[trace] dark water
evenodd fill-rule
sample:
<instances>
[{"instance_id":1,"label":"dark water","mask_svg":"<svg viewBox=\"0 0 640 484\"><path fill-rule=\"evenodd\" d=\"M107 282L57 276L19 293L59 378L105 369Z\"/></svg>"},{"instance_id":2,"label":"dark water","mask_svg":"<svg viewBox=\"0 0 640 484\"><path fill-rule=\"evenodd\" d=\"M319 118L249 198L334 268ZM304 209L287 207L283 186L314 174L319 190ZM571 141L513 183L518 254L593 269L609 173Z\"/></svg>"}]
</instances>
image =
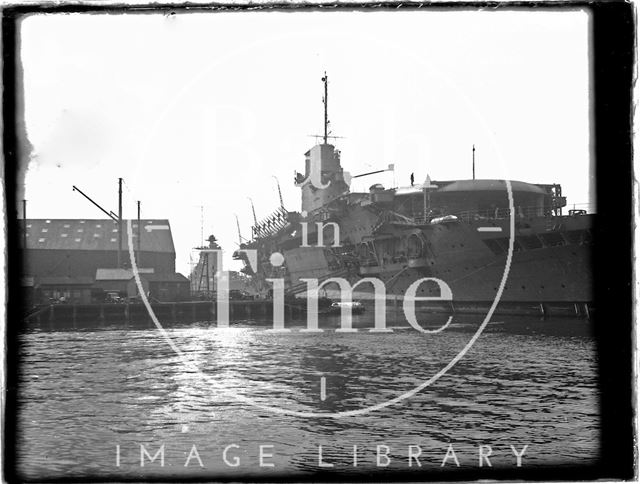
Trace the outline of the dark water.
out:
<instances>
[{"instance_id":1,"label":"dark water","mask_svg":"<svg viewBox=\"0 0 640 484\"><path fill-rule=\"evenodd\" d=\"M449 450L444 469L461 468L476 469L480 478L487 465L479 468L479 451L492 453L488 458L494 468L516 468L516 455L527 444L521 463L523 470L544 466L593 464L599 453L599 424L595 344L586 321L495 318L465 355L451 370L421 392L399 403L360 415L335 418L287 415L252 406L237 396L283 411L327 413L355 410L382 403L416 387L444 367L466 344L479 326L480 318L458 318L441 334L422 335L404 325L387 334L371 334L363 328L370 323L365 315L354 319L358 333L308 333L272 334L254 322L237 322L228 329L217 329L209 323L174 325L166 330L185 357L178 357L157 329L129 327L55 331L33 328L22 336L17 446L19 472L24 478L85 477L230 477L308 474L320 469L317 448L322 445L323 462L335 465L330 470L342 473L387 471L438 471ZM153 457L164 444L164 465L143 455L145 466L141 467L141 447ZM407 453L419 453L420 468ZM325 400L321 398L321 378L326 381ZM334 326L338 320L321 321L322 327ZM353 465L353 446L357 446L357 467ZM274 467L260 467L260 445L264 463ZM223 450L227 448L228 466L223 459Z\"/></svg>"}]
</instances>

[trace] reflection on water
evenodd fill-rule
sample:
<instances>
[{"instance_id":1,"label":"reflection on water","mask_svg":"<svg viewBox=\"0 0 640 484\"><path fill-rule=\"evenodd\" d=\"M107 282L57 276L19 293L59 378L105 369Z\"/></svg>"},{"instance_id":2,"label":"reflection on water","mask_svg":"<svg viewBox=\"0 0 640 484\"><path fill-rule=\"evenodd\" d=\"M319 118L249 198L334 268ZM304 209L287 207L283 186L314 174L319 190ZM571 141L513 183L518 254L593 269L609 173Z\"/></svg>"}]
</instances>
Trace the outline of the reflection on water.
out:
<instances>
[{"instance_id":1,"label":"reflection on water","mask_svg":"<svg viewBox=\"0 0 640 484\"><path fill-rule=\"evenodd\" d=\"M378 404L411 390L441 369L463 348L481 323L473 318L457 318L444 333L425 335L390 321L393 333L373 334L362 329L371 325L366 316L353 318L357 333L301 333L302 322L288 325L296 330L288 334L274 334L252 321L238 322L229 329L217 329L209 323L174 325L166 330L185 355L188 365L172 351L158 330L146 328L107 328L86 330L46 331L36 328L22 335L18 447L20 472L27 478L66 476L225 476L293 474L330 470L338 472L359 472L383 469L377 464L390 464L385 469L438 471L447 454L446 467L479 467L479 445L491 446L490 462L494 468L516 466L516 453L528 446L522 458L522 469L543 465L576 465L594 463L599 453L599 431L595 344L586 321L502 318L500 323L491 323L465 357L439 380L413 397L377 411L358 416L309 418L278 414L240 402L234 395L249 397L259 404L299 412L340 412ZM164 443L164 468L158 460L140 465L141 443L152 458ZM326 380L326 399L320 399L320 379ZM319 467L318 446L322 446L323 464L335 467ZM337 319L324 321L325 327L337 326Z\"/></svg>"}]
</instances>

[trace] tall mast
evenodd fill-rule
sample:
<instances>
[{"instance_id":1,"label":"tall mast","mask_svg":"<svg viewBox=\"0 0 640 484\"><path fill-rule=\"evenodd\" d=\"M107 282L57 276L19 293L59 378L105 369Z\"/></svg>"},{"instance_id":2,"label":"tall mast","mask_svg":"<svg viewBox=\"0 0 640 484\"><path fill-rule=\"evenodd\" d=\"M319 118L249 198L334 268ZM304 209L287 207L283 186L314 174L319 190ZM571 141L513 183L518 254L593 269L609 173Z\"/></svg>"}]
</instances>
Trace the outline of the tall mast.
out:
<instances>
[{"instance_id":1,"label":"tall mast","mask_svg":"<svg viewBox=\"0 0 640 484\"><path fill-rule=\"evenodd\" d=\"M328 136L328 122L329 124L328 115L328 77L325 70L324 76L322 80L324 84L324 96L323 100L324 108L324 144L327 144Z\"/></svg>"},{"instance_id":2,"label":"tall mast","mask_svg":"<svg viewBox=\"0 0 640 484\"><path fill-rule=\"evenodd\" d=\"M472 175L474 181L475 179L475 145L473 145L472 152Z\"/></svg>"}]
</instances>

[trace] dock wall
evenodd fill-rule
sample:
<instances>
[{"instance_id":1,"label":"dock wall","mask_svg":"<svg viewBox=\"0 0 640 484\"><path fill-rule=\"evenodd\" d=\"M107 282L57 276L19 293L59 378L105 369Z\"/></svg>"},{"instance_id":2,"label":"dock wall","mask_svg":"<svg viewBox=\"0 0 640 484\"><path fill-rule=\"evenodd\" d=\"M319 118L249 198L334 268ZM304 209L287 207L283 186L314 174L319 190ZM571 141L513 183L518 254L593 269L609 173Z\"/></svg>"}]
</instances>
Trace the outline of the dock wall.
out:
<instances>
[{"instance_id":1,"label":"dock wall","mask_svg":"<svg viewBox=\"0 0 640 484\"><path fill-rule=\"evenodd\" d=\"M96 324L133 323L153 325L152 320L144 304L140 303L118 304L53 304L40 307L24 317L26 324L53 325L60 323L91 323ZM591 303L579 302L536 303L532 302L500 302L494 312L494 316L501 315L533 316L541 318L554 317L563 317L589 319L593 318L593 307ZM209 321L217 321L217 301L191 301L187 302L155 303L150 305L161 323ZM273 320L272 300L229 301L229 321L251 320L260 321L270 324ZM475 303L447 301L416 302L416 313L437 313L486 315L492 303L488 301ZM306 316L306 306L302 304L285 304L285 320L300 319ZM403 318L403 300L399 297L387 300L386 306L387 314ZM366 313L373 317L373 300L362 300Z\"/></svg>"}]
</instances>

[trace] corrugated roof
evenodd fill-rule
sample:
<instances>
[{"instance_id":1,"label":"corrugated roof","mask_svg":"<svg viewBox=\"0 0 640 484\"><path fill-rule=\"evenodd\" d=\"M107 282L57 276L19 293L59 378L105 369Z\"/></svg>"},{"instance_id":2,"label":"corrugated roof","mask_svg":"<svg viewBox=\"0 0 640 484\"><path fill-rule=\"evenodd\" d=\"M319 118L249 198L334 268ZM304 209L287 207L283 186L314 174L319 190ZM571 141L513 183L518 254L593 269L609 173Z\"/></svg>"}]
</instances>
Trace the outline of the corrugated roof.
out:
<instances>
[{"instance_id":1,"label":"corrugated roof","mask_svg":"<svg viewBox=\"0 0 640 484\"><path fill-rule=\"evenodd\" d=\"M189 280L183 275L179 273L172 274L140 274L140 277L150 282L189 282Z\"/></svg>"},{"instance_id":2,"label":"corrugated roof","mask_svg":"<svg viewBox=\"0 0 640 484\"><path fill-rule=\"evenodd\" d=\"M127 281L134 277L133 269L105 268L98 268L96 271L96 275L95 280L97 281L114 280ZM138 268L138 273L153 273L155 269L151 268Z\"/></svg>"},{"instance_id":3,"label":"corrugated roof","mask_svg":"<svg viewBox=\"0 0 640 484\"><path fill-rule=\"evenodd\" d=\"M27 219L26 223L27 231L27 247L31 249L72 250L87 250L116 251L118 247L118 240L117 223L110 219ZM142 219L141 224L141 251L175 253L169 220L150 220ZM123 236L122 249L128 252L128 237L126 220L123 224ZM137 219L132 222L133 241L134 249L137 249Z\"/></svg>"}]
</instances>

